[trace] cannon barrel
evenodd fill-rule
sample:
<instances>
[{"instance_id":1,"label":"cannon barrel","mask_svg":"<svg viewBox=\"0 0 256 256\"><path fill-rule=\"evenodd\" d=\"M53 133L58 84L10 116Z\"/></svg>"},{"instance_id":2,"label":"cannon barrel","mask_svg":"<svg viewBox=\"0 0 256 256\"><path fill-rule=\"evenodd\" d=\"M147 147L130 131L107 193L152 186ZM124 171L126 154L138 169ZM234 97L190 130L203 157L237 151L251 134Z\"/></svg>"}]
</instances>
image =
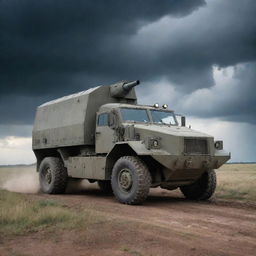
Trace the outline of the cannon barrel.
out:
<instances>
[{"instance_id":1,"label":"cannon barrel","mask_svg":"<svg viewBox=\"0 0 256 256\"><path fill-rule=\"evenodd\" d=\"M123 89L128 92L129 91L134 87L139 84L140 84L140 81L138 80L134 80L136 81L128 82L123 84Z\"/></svg>"},{"instance_id":2,"label":"cannon barrel","mask_svg":"<svg viewBox=\"0 0 256 256\"><path fill-rule=\"evenodd\" d=\"M119 82L115 84L110 85L110 93L112 97L117 98L126 98L131 96L134 92L133 88L141 82L138 80L136 80L131 82L123 81ZM135 95L131 97L133 98L136 97Z\"/></svg>"}]
</instances>

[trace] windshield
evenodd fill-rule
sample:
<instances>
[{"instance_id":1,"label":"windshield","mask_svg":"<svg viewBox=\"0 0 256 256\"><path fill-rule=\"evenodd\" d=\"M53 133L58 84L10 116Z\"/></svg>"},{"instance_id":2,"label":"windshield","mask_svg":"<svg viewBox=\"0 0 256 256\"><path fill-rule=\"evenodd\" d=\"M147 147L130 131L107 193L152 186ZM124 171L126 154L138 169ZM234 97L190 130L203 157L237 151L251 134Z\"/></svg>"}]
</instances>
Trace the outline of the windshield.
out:
<instances>
[{"instance_id":1,"label":"windshield","mask_svg":"<svg viewBox=\"0 0 256 256\"><path fill-rule=\"evenodd\" d=\"M136 109L122 108L121 111L122 117L124 121L144 122L149 122L149 117L148 119L147 111L144 109Z\"/></svg>"},{"instance_id":2,"label":"windshield","mask_svg":"<svg viewBox=\"0 0 256 256\"><path fill-rule=\"evenodd\" d=\"M175 118L174 113L172 112L157 110L150 110L152 117L154 123L165 124L171 125L175 125L177 124Z\"/></svg>"}]
</instances>

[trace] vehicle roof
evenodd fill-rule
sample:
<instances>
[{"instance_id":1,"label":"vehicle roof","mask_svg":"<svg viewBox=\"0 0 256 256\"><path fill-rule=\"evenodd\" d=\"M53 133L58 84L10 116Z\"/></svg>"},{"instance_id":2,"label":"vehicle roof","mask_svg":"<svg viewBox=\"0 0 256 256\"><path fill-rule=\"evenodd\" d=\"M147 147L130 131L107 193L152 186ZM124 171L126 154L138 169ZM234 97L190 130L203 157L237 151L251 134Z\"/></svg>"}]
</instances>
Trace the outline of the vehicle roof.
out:
<instances>
[{"instance_id":1,"label":"vehicle roof","mask_svg":"<svg viewBox=\"0 0 256 256\"><path fill-rule=\"evenodd\" d=\"M151 105L130 104L122 103L109 103L102 105L100 108L100 110L104 110L118 108L128 108L141 109L141 108L145 109L160 110L169 111L173 112L173 110L169 109L159 108L161 107L157 108Z\"/></svg>"},{"instance_id":2,"label":"vehicle roof","mask_svg":"<svg viewBox=\"0 0 256 256\"><path fill-rule=\"evenodd\" d=\"M62 102L66 101L70 99L77 98L84 95L88 95L100 87L101 86L96 86L98 87L94 87L87 90L76 93L69 95L58 98L47 102L40 105L39 107L41 107L54 104L61 102Z\"/></svg>"}]
</instances>

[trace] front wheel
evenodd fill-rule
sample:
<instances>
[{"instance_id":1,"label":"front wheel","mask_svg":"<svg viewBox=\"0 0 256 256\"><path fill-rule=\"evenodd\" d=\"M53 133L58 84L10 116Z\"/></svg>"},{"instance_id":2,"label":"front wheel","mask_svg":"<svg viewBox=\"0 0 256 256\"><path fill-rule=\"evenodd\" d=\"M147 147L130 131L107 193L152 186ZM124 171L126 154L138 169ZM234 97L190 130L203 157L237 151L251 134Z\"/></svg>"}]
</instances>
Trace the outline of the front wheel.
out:
<instances>
[{"instance_id":1,"label":"front wheel","mask_svg":"<svg viewBox=\"0 0 256 256\"><path fill-rule=\"evenodd\" d=\"M214 170L207 170L197 181L189 185L184 186L180 187L180 189L186 198L194 200L206 200L210 198L214 193L216 188L216 174Z\"/></svg>"},{"instance_id":2,"label":"front wheel","mask_svg":"<svg viewBox=\"0 0 256 256\"><path fill-rule=\"evenodd\" d=\"M122 203L132 205L136 204L140 204L147 198L151 184L151 176L147 166L144 162L137 157L133 156L125 156L118 159L114 166L111 179L111 183L113 192L118 201Z\"/></svg>"}]
</instances>

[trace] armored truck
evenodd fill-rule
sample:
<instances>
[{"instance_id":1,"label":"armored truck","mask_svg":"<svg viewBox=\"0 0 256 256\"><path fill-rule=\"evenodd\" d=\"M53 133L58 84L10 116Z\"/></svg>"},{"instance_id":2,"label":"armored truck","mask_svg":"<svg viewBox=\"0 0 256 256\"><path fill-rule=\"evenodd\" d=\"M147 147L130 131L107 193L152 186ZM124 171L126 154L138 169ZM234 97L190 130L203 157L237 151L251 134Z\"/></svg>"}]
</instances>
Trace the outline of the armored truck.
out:
<instances>
[{"instance_id":1,"label":"armored truck","mask_svg":"<svg viewBox=\"0 0 256 256\"><path fill-rule=\"evenodd\" d=\"M32 145L34 153L37 159L37 170L39 174L40 185L43 192L49 194L64 193L69 179L86 179L90 182L97 182L102 191L113 193L119 202L127 204L140 204L147 198L150 187L159 187L170 190L179 188L186 198L196 200L206 200L212 196L216 187L216 175L214 171L230 159L230 153L223 151L223 141L215 141L212 136L187 128L184 115L179 124L177 115L164 104L161 108L158 104L148 105L138 105L135 88L139 81L128 82L122 81L114 84L100 86L48 102L38 107L33 128Z\"/></svg>"}]
</instances>

